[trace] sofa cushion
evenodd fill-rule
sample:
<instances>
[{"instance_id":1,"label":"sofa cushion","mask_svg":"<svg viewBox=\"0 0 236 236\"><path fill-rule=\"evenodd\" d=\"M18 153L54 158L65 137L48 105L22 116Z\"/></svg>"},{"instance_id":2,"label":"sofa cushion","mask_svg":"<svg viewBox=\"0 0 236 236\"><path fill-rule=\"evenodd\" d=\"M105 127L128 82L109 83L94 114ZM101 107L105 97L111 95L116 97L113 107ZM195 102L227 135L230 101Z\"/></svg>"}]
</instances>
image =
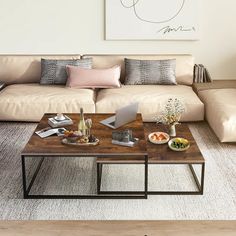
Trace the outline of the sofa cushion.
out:
<instances>
[{"instance_id":1,"label":"sofa cushion","mask_svg":"<svg viewBox=\"0 0 236 236\"><path fill-rule=\"evenodd\" d=\"M125 71L126 75L124 84L129 85L176 85L175 68L176 70L176 61L175 59L171 60L145 60L129 59L125 58Z\"/></svg>"},{"instance_id":2,"label":"sofa cushion","mask_svg":"<svg viewBox=\"0 0 236 236\"><path fill-rule=\"evenodd\" d=\"M124 85L119 89L103 89L98 92L96 104L96 113L112 113L116 111L116 109L120 108L133 102L139 102L139 112L141 112L143 116L144 121L149 122L156 121L156 117L160 113L168 99L168 98L173 97L179 98L183 102L185 106L186 110L181 119L181 121L198 121L204 119L204 105L193 91L191 87L183 85L170 86L166 85Z\"/></svg>"},{"instance_id":3,"label":"sofa cushion","mask_svg":"<svg viewBox=\"0 0 236 236\"><path fill-rule=\"evenodd\" d=\"M67 74L66 67L67 65L76 66L83 68L90 69L92 68L92 60L91 58L83 59L75 59L77 60L70 59L64 60L46 59L42 58L41 61L41 75L40 84L47 84L45 85L54 84L59 84L66 85L68 75Z\"/></svg>"},{"instance_id":4,"label":"sofa cushion","mask_svg":"<svg viewBox=\"0 0 236 236\"><path fill-rule=\"evenodd\" d=\"M96 55L90 54L88 55L84 55L83 58L89 57L93 57L93 67L96 68L107 68L111 67L115 65L121 65L122 70L121 71L121 82L124 83L125 79L125 73L124 58L132 59L147 60L161 60L176 59L176 80L178 84L187 85L192 85L193 81L193 79L194 57L190 55L180 55L182 54L172 55L130 55Z\"/></svg>"},{"instance_id":5,"label":"sofa cushion","mask_svg":"<svg viewBox=\"0 0 236 236\"><path fill-rule=\"evenodd\" d=\"M50 85L50 86L35 84L17 84L15 85L10 85L0 92L0 120L17 121L39 121L44 113L79 113L80 107L83 107L85 112L90 113L95 113L95 101L94 103L95 92L91 89L81 89L65 88L64 86L56 85Z\"/></svg>"},{"instance_id":6,"label":"sofa cushion","mask_svg":"<svg viewBox=\"0 0 236 236\"><path fill-rule=\"evenodd\" d=\"M222 89L235 88L236 90L236 79L234 80L215 80L211 82L205 83L194 83L193 85L193 89L197 94L201 91L203 90L216 89Z\"/></svg>"},{"instance_id":7,"label":"sofa cushion","mask_svg":"<svg viewBox=\"0 0 236 236\"><path fill-rule=\"evenodd\" d=\"M39 83L41 75L41 58L50 59L80 59L80 55L0 55L0 80L1 82L5 82L6 84L25 83Z\"/></svg>"},{"instance_id":8,"label":"sofa cushion","mask_svg":"<svg viewBox=\"0 0 236 236\"><path fill-rule=\"evenodd\" d=\"M115 66L111 68L103 69L86 69L78 67L72 66L67 66L67 70L68 76L67 85L68 87L87 88L115 88L120 87L120 66Z\"/></svg>"},{"instance_id":9,"label":"sofa cushion","mask_svg":"<svg viewBox=\"0 0 236 236\"><path fill-rule=\"evenodd\" d=\"M206 118L209 124L214 131L221 142L236 142L236 88L231 89L215 89L205 90L199 91L199 96L205 105L206 113Z\"/></svg>"}]
</instances>

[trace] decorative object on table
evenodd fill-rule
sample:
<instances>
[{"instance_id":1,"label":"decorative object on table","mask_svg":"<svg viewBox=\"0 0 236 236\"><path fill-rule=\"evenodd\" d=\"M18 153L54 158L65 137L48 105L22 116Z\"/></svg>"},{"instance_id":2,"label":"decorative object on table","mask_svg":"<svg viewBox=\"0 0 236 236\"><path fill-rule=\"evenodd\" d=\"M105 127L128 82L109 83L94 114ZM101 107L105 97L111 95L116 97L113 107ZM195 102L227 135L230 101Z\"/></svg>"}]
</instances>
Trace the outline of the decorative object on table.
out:
<instances>
[{"instance_id":1,"label":"decorative object on table","mask_svg":"<svg viewBox=\"0 0 236 236\"><path fill-rule=\"evenodd\" d=\"M169 126L169 133L171 137L175 137L176 135L176 125L180 123L175 123L170 125Z\"/></svg>"},{"instance_id":2,"label":"decorative object on table","mask_svg":"<svg viewBox=\"0 0 236 236\"><path fill-rule=\"evenodd\" d=\"M190 145L189 141L187 139L181 138L174 138L172 139L168 142L168 144L169 148L173 150L174 151L187 151L185 150L189 149Z\"/></svg>"},{"instance_id":3,"label":"decorative object on table","mask_svg":"<svg viewBox=\"0 0 236 236\"><path fill-rule=\"evenodd\" d=\"M112 0L114 1L106 0L106 39L109 40L197 40L199 36L199 20L198 18L199 0L148 0L144 1L136 0Z\"/></svg>"},{"instance_id":4,"label":"decorative object on table","mask_svg":"<svg viewBox=\"0 0 236 236\"><path fill-rule=\"evenodd\" d=\"M54 117L55 120L60 122L61 121L65 120L66 119L64 115L62 113L58 113L57 116Z\"/></svg>"},{"instance_id":5,"label":"decorative object on table","mask_svg":"<svg viewBox=\"0 0 236 236\"><path fill-rule=\"evenodd\" d=\"M77 146L93 146L98 145L99 141L95 136L91 135L89 137L85 135L84 135L79 131L65 131L64 134L62 141L63 144L65 144Z\"/></svg>"},{"instance_id":6,"label":"decorative object on table","mask_svg":"<svg viewBox=\"0 0 236 236\"><path fill-rule=\"evenodd\" d=\"M112 144L114 144L124 146L132 147L137 143L139 139L138 138L134 138L132 134L132 131L130 130L125 130L121 131L113 131L112 134Z\"/></svg>"},{"instance_id":7,"label":"decorative object on table","mask_svg":"<svg viewBox=\"0 0 236 236\"><path fill-rule=\"evenodd\" d=\"M166 104L164 109L161 113L157 118L157 123L161 123L165 124L169 126L169 135L173 137L177 136L176 135L176 125L179 124L179 119L180 121L181 116L185 110L183 103L178 99L177 98L173 99L174 98L169 98L167 104Z\"/></svg>"},{"instance_id":8,"label":"decorative object on table","mask_svg":"<svg viewBox=\"0 0 236 236\"><path fill-rule=\"evenodd\" d=\"M71 125L73 124L73 121L67 116L60 113L59 113L54 117L52 117L48 119L48 123L51 127L55 128L60 127Z\"/></svg>"},{"instance_id":9,"label":"decorative object on table","mask_svg":"<svg viewBox=\"0 0 236 236\"><path fill-rule=\"evenodd\" d=\"M85 122L85 124L87 128L86 132L87 131L86 135L89 137L91 136L92 120L93 119L88 118L90 119L86 119Z\"/></svg>"},{"instance_id":10,"label":"decorative object on table","mask_svg":"<svg viewBox=\"0 0 236 236\"><path fill-rule=\"evenodd\" d=\"M47 127L39 131L34 132L41 138L45 138L50 136L56 134L59 136L63 136L65 131L67 130L64 128L56 128L52 129L51 127Z\"/></svg>"},{"instance_id":11,"label":"decorative object on table","mask_svg":"<svg viewBox=\"0 0 236 236\"><path fill-rule=\"evenodd\" d=\"M63 138L65 138L69 141L67 142L78 142L76 141L80 138L79 137L83 136L81 132L79 131L65 131L64 134Z\"/></svg>"},{"instance_id":12,"label":"decorative object on table","mask_svg":"<svg viewBox=\"0 0 236 236\"><path fill-rule=\"evenodd\" d=\"M156 144L164 144L168 142L170 138L170 137L167 133L161 132L154 132L150 134L149 134L148 138L151 143Z\"/></svg>"},{"instance_id":13,"label":"decorative object on table","mask_svg":"<svg viewBox=\"0 0 236 236\"><path fill-rule=\"evenodd\" d=\"M82 142L71 142L67 140L69 139L64 138L63 140L62 138L62 143L67 145L78 146L95 146L99 144L99 139L97 139L93 142L88 142L82 141L84 142L80 141Z\"/></svg>"},{"instance_id":14,"label":"decorative object on table","mask_svg":"<svg viewBox=\"0 0 236 236\"><path fill-rule=\"evenodd\" d=\"M80 119L78 125L78 131L79 131L83 134L81 135L86 135L87 129L84 118L84 115L83 108L80 108Z\"/></svg>"}]
</instances>

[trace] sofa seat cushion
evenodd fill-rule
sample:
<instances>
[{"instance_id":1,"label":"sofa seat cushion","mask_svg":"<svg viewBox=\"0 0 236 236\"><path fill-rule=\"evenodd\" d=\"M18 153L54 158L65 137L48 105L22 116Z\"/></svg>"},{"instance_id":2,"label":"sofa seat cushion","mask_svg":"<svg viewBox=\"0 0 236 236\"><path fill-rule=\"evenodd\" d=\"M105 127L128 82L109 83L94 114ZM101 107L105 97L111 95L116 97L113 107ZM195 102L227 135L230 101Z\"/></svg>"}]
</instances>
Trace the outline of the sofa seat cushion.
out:
<instances>
[{"instance_id":1,"label":"sofa seat cushion","mask_svg":"<svg viewBox=\"0 0 236 236\"><path fill-rule=\"evenodd\" d=\"M214 131L221 142L236 142L236 89L235 88L231 89L214 89L199 91L199 96L205 105L206 113L206 118L209 124Z\"/></svg>"},{"instance_id":2,"label":"sofa seat cushion","mask_svg":"<svg viewBox=\"0 0 236 236\"><path fill-rule=\"evenodd\" d=\"M125 85L118 89L103 89L98 92L96 106L96 113L114 113L116 109L120 108L133 102L139 102L139 112L142 113L143 120L147 122L151 122L156 121L156 117L161 111L169 98L178 98L184 103L186 110L181 119L181 121L198 121L204 119L204 105L193 91L190 86L180 85L173 86L167 85Z\"/></svg>"},{"instance_id":3,"label":"sofa seat cushion","mask_svg":"<svg viewBox=\"0 0 236 236\"><path fill-rule=\"evenodd\" d=\"M0 92L0 120L9 121L39 121L44 113L78 113L81 107L83 107L85 112L90 113L95 113L95 104L94 100L95 94L94 90L88 89L79 89L67 88L63 86L57 85L50 85L50 86L35 84L17 84L13 85L10 85Z\"/></svg>"}]
</instances>

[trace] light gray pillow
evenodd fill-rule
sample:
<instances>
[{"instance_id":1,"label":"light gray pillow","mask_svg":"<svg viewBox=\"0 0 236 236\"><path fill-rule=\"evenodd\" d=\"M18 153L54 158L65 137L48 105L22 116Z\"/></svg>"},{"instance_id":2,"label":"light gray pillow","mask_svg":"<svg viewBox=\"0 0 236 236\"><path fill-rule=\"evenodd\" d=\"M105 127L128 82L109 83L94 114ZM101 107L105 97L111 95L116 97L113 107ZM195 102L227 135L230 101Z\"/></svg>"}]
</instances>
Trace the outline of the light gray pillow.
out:
<instances>
[{"instance_id":1,"label":"light gray pillow","mask_svg":"<svg viewBox=\"0 0 236 236\"><path fill-rule=\"evenodd\" d=\"M78 59L72 60L74 59L65 60L61 60L43 59L42 57L41 62L41 77L40 84L47 85L56 84L61 85L65 85L68 77L66 70L66 65L77 66L82 67L80 68L91 69L92 67L92 58Z\"/></svg>"},{"instance_id":2,"label":"light gray pillow","mask_svg":"<svg viewBox=\"0 0 236 236\"><path fill-rule=\"evenodd\" d=\"M126 74L125 79L125 84L128 85L177 85L175 73L176 65L176 61L175 59L165 60L145 60L129 59L125 58L125 70Z\"/></svg>"}]
</instances>

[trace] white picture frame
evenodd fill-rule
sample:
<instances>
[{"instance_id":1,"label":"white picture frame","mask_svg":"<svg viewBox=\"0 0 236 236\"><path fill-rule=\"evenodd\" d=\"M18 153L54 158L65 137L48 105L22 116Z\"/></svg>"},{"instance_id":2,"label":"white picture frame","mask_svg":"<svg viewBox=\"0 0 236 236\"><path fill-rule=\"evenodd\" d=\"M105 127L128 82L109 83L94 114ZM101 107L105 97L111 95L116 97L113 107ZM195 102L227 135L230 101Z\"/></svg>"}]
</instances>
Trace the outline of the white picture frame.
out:
<instances>
[{"instance_id":1,"label":"white picture frame","mask_svg":"<svg viewBox=\"0 0 236 236\"><path fill-rule=\"evenodd\" d=\"M106 26L105 39L108 40L199 40L199 21L198 17L199 9L199 0L106 0L105 3L106 12L105 21Z\"/></svg>"}]
</instances>

